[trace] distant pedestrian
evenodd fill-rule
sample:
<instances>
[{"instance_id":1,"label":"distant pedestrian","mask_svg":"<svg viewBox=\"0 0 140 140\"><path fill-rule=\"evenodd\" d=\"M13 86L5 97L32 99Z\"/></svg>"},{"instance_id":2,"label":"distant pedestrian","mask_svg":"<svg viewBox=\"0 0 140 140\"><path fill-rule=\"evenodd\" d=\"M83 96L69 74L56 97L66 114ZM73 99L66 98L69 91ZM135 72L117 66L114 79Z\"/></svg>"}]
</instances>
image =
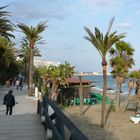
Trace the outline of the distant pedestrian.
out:
<instances>
[{"instance_id":1,"label":"distant pedestrian","mask_svg":"<svg viewBox=\"0 0 140 140\"><path fill-rule=\"evenodd\" d=\"M21 78L19 82L20 91L22 91L23 85L23 80Z\"/></svg>"},{"instance_id":2,"label":"distant pedestrian","mask_svg":"<svg viewBox=\"0 0 140 140\"><path fill-rule=\"evenodd\" d=\"M10 85L10 81L8 79L6 82L6 85L9 89Z\"/></svg>"},{"instance_id":3,"label":"distant pedestrian","mask_svg":"<svg viewBox=\"0 0 140 140\"><path fill-rule=\"evenodd\" d=\"M16 83L16 88L18 91L19 87L19 82L20 82L17 78Z\"/></svg>"},{"instance_id":4,"label":"distant pedestrian","mask_svg":"<svg viewBox=\"0 0 140 140\"><path fill-rule=\"evenodd\" d=\"M6 105L6 115L9 115L7 114L12 115L13 107L15 104L15 98L13 94L12 96L13 91L11 90L9 90L8 94L5 95L3 99L3 104Z\"/></svg>"},{"instance_id":5,"label":"distant pedestrian","mask_svg":"<svg viewBox=\"0 0 140 140\"><path fill-rule=\"evenodd\" d=\"M16 77L14 77L13 80L13 85L15 88L16 82Z\"/></svg>"}]
</instances>

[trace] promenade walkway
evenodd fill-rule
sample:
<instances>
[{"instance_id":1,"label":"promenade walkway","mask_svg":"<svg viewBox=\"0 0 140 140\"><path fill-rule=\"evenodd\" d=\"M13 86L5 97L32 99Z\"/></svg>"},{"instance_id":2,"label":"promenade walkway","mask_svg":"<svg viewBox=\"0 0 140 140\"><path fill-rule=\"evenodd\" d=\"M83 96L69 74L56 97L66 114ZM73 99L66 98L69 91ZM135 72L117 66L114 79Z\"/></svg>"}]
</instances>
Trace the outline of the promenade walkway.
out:
<instances>
[{"instance_id":1,"label":"promenade walkway","mask_svg":"<svg viewBox=\"0 0 140 140\"><path fill-rule=\"evenodd\" d=\"M37 102L36 98L32 97L28 97L27 92L27 88L25 85L22 91L17 91L14 86L9 88L5 87L0 87L0 140L45 140L45 131L43 125L41 125L39 116L37 114ZM6 116L5 113L5 107L6 106L2 105L2 100L4 96L8 91L10 89L12 89L14 92L15 98L17 102L18 102L13 109L13 115L11 116Z\"/></svg>"}]
</instances>

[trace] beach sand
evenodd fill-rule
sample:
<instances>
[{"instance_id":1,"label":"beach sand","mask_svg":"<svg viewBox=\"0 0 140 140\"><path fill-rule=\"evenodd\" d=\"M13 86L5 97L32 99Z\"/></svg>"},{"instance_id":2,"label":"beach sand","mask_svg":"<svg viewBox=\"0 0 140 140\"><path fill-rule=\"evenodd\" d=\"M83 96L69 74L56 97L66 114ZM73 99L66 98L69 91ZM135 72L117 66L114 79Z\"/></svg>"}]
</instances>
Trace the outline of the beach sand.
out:
<instances>
[{"instance_id":1,"label":"beach sand","mask_svg":"<svg viewBox=\"0 0 140 140\"><path fill-rule=\"evenodd\" d=\"M104 129L100 127L101 115L101 104L97 104L97 105L84 106L83 110L85 114L81 115L80 114L80 106L73 106L67 107L64 109L64 113L69 117L84 134L88 136L89 140L140 140L140 123L136 124L130 121L129 117L135 115L135 112L133 106L132 108L128 108L124 113L118 112L111 112L108 116L107 122L106 124L106 128ZM109 105L107 105L107 108L109 108Z\"/></svg>"}]
</instances>

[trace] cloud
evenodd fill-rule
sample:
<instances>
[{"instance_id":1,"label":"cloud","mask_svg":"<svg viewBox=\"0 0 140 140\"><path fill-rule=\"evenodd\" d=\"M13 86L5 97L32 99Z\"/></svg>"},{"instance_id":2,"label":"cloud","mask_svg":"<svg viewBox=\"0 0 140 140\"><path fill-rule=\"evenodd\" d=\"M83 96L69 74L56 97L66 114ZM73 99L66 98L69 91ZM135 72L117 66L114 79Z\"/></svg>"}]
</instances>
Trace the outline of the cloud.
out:
<instances>
[{"instance_id":1,"label":"cloud","mask_svg":"<svg viewBox=\"0 0 140 140\"><path fill-rule=\"evenodd\" d=\"M106 7L111 6L113 6L117 4L119 2L116 0L93 0L95 1L91 0L85 0L87 1L83 0L82 0L86 5L86 3L91 6L105 7L108 6Z\"/></svg>"},{"instance_id":2,"label":"cloud","mask_svg":"<svg viewBox=\"0 0 140 140\"><path fill-rule=\"evenodd\" d=\"M125 22L117 24L118 27L121 28L129 28L133 25L129 22Z\"/></svg>"},{"instance_id":3,"label":"cloud","mask_svg":"<svg viewBox=\"0 0 140 140\"><path fill-rule=\"evenodd\" d=\"M66 7L65 8L72 12L76 14L83 15L81 16L91 15L91 16L99 14L101 12L102 14L104 10L105 12L103 13L106 13L112 11L112 13L122 5L123 5L123 2L118 0L76 0L74 1L70 0L72 1L68 3L70 4Z\"/></svg>"},{"instance_id":4,"label":"cloud","mask_svg":"<svg viewBox=\"0 0 140 140\"><path fill-rule=\"evenodd\" d=\"M105 11L104 14L108 14L108 12L112 11L112 13L122 5L123 2L118 0L66 0L51 0L53 1L47 0L40 0L42 1L34 0L25 0L19 1L21 0L18 0L14 1L10 1L12 2L8 4L10 5L9 7L12 12L13 17L14 21L26 22L28 21L29 22L37 19L38 20L48 20L53 18L54 19L61 20L69 16L69 14L75 14L87 19L90 16L98 15L104 11Z\"/></svg>"},{"instance_id":5,"label":"cloud","mask_svg":"<svg viewBox=\"0 0 140 140\"><path fill-rule=\"evenodd\" d=\"M26 19L27 22L28 18L30 20L42 19L45 20L43 19L49 20L47 19L53 18L61 20L61 19L65 18L66 12L64 12L63 7L60 3L56 4L54 3L56 2L54 2L43 0L40 2L36 0L32 1L33 0L24 0L22 1L16 1L9 3L9 7L10 11L12 11L11 13L15 21L19 21L20 20L22 21ZM63 10L60 10L61 9Z\"/></svg>"}]
</instances>

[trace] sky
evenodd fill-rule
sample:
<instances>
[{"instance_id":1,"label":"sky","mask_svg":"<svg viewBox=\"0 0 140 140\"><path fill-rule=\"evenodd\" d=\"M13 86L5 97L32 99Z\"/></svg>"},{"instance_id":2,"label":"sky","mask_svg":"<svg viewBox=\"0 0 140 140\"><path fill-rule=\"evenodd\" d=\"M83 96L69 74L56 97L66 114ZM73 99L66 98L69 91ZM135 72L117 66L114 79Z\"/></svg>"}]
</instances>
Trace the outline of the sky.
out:
<instances>
[{"instance_id":1,"label":"sky","mask_svg":"<svg viewBox=\"0 0 140 140\"><path fill-rule=\"evenodd\" d=\"M101 57L93 45L88 41L83 38L88 35L84 29L84 26L88 27L92 31L94 32L94 28L97 27L105 34L107 31L109 23L111 18L115 16L115 19L110 32L117 31L117 34L126 33L126 36L123 40L131 44L131 46L135 49L134 58L135 62L135 66L133 66L132 70L136 70L140 69L139 57L140 51L140 46L139 42L140 36L140 0L0 0L1 6L9 5L6 10L11 13L11 20L14 24L23 23L30 26L35 26L41 21L47 21L47 28L41 35L44 41L44 45L38 46L42 56L40 59L51 61L58 61L62 63L66 61L75 67L75 71L102 72L101 61ZM17 28L14 34L16 38L14 41L17 45L17 47L20 45L23 35L18 28ZM108 64L108 72L112 70L109 65ZM109 64L109 56L107 56L107 60Z\"/></svg>"}]
</instances>

